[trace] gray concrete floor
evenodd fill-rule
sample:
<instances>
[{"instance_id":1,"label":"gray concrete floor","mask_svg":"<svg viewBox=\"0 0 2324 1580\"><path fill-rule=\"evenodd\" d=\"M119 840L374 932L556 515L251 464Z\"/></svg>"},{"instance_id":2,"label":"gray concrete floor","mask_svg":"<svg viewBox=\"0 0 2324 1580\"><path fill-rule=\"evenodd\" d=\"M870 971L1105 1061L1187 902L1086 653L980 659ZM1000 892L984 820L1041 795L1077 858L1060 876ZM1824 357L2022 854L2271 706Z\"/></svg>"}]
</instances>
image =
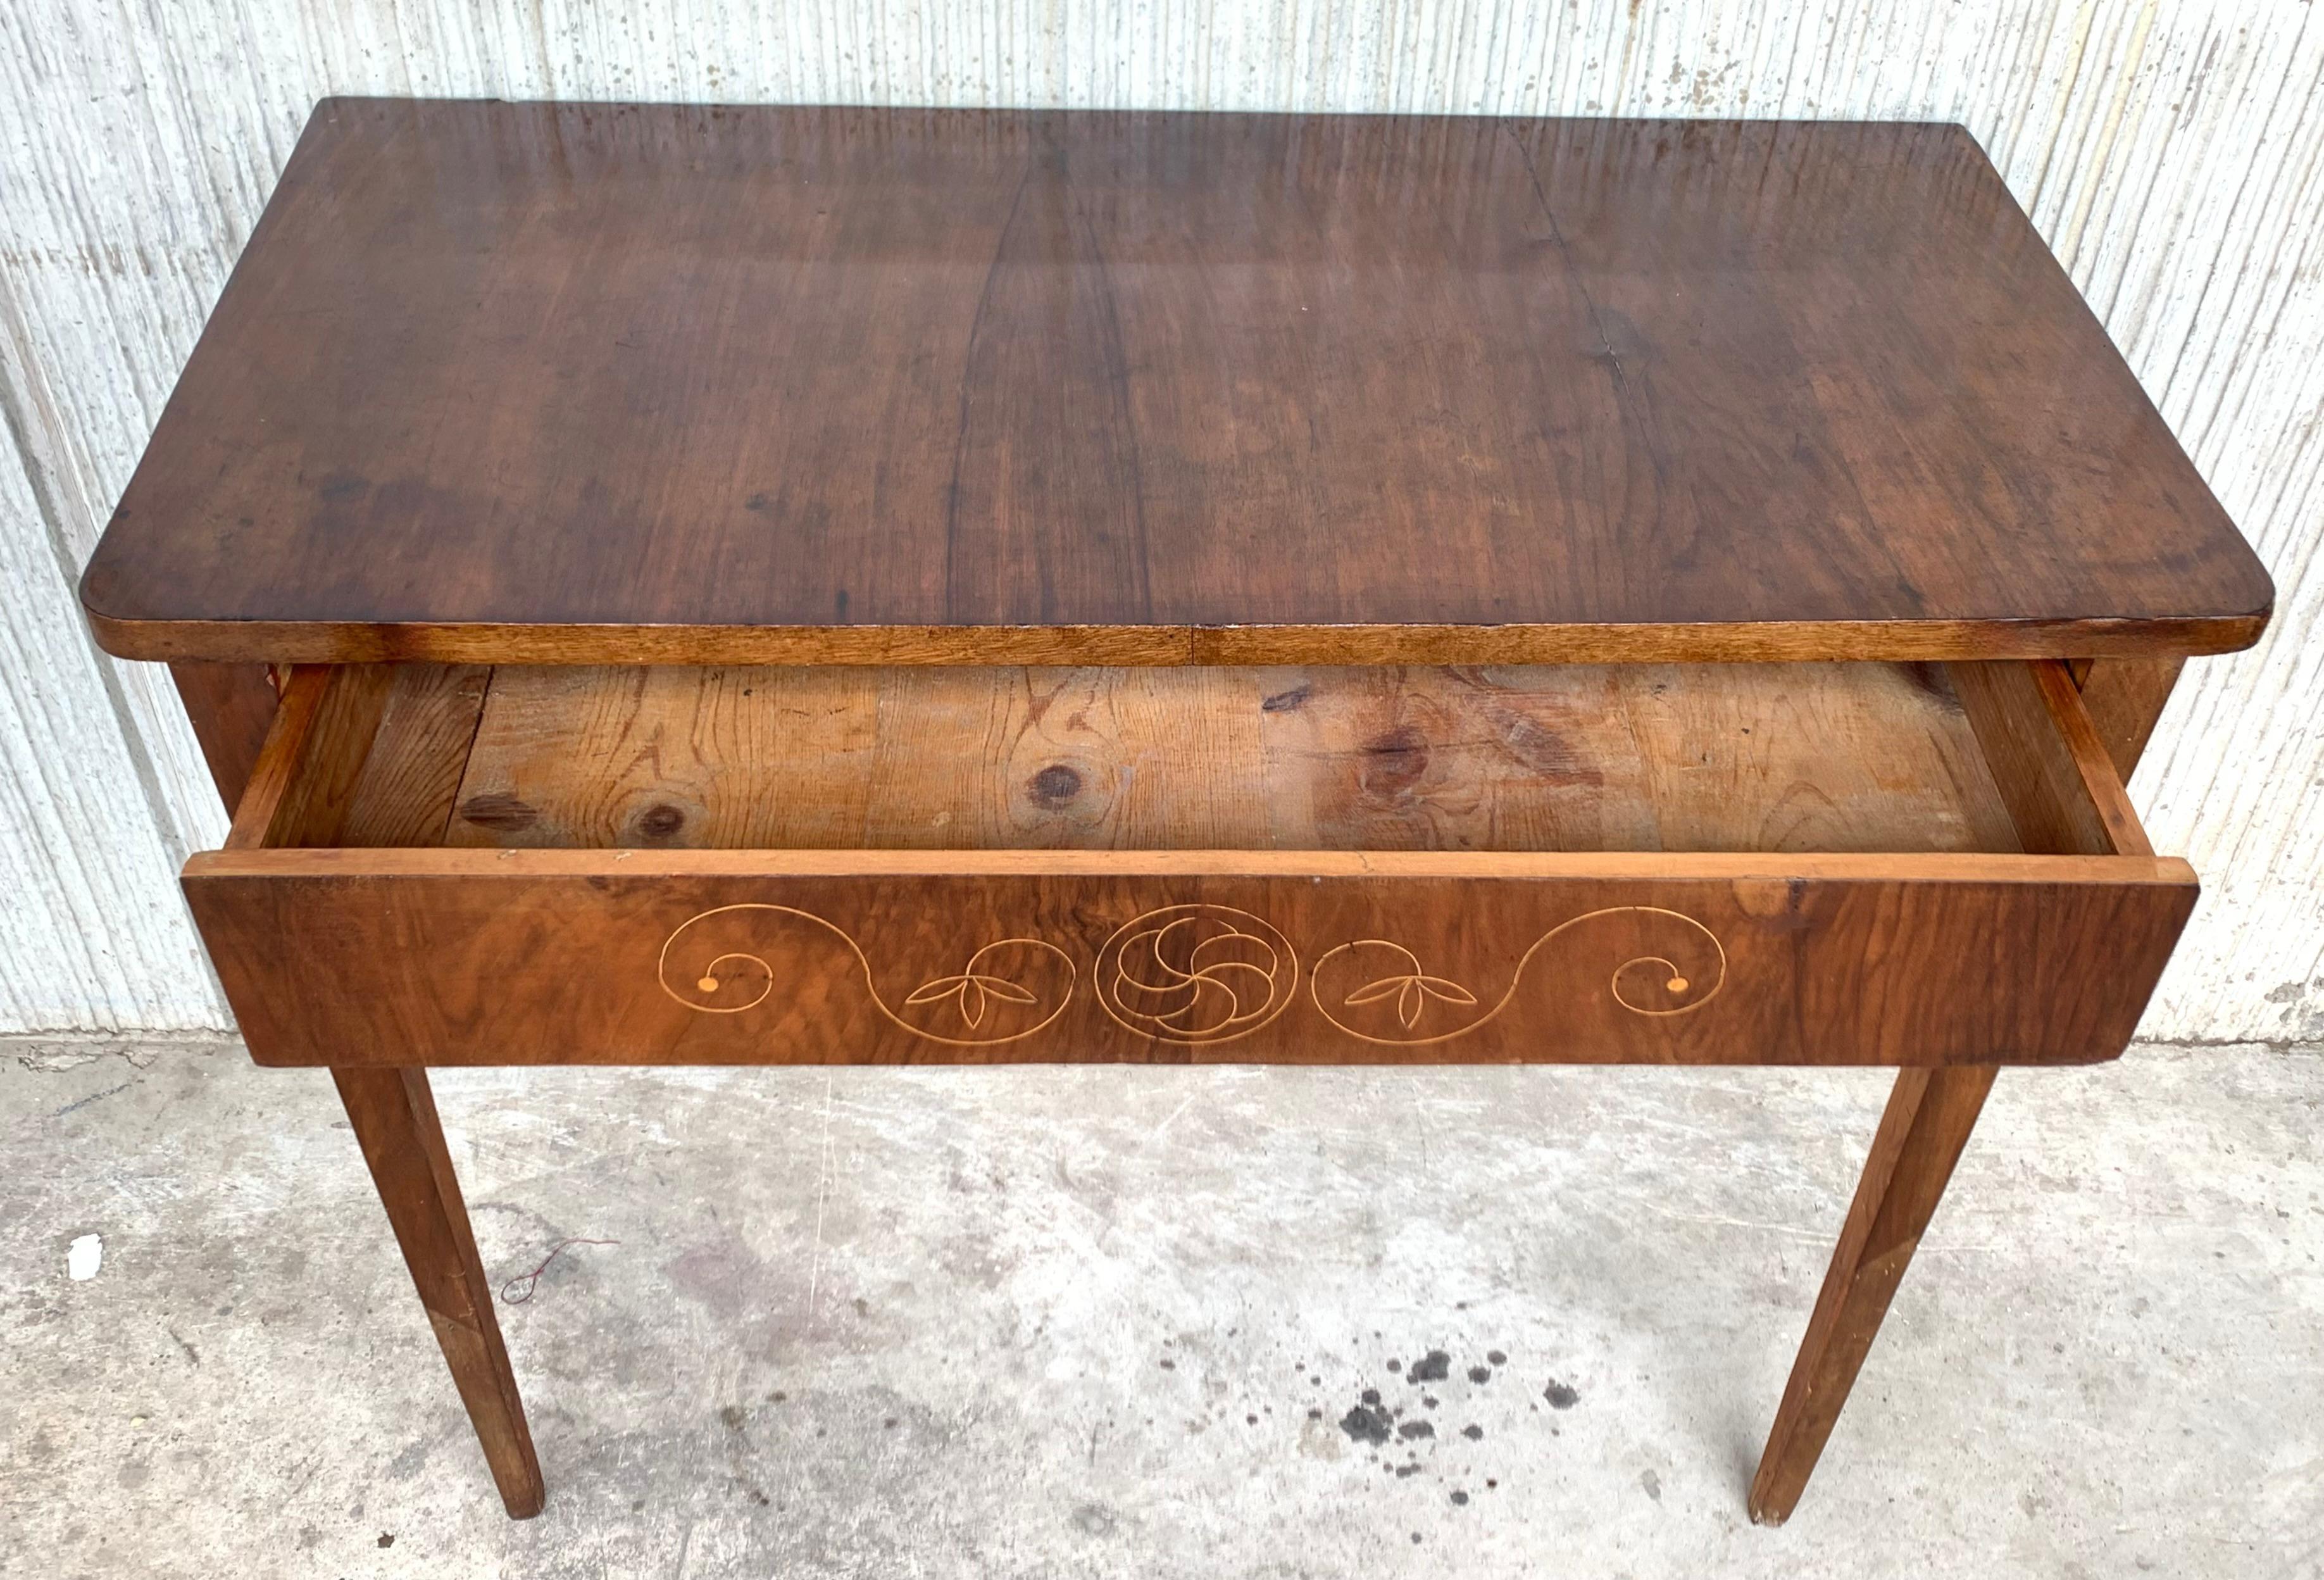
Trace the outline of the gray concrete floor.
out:
<instances>
[{"instance_id":1,"label":"gray concrete floor","mask_svg":"<svg viewBox=\"0 0 2324 1580\"><path fill-rule=\"evenodd\" d=\"M503 1320L551 1491L540 1519L504 1520L323 1073L256 1070L234 1051L16 1052L0 1062L0 1571L11 1575L2309 1575L2324 1561L2324 1056L2294 1050L2145 1048L2097 1070L2006 1074L1797 1517L1780 1531L1750 1527L1742 1496L1887 1081L1877 1072L1516 1070L489 1071L438 1075L437 1088L488 1268L500 1280L581 1235ZM1434 1433L1374 1450L1339 1425L1368 1389ZM69 1245L101 1236L96 1276L69 1277ZM1411 1361L1446 1352L1444 1381L1411 1383Z\"/></svg>"}]
</instances>

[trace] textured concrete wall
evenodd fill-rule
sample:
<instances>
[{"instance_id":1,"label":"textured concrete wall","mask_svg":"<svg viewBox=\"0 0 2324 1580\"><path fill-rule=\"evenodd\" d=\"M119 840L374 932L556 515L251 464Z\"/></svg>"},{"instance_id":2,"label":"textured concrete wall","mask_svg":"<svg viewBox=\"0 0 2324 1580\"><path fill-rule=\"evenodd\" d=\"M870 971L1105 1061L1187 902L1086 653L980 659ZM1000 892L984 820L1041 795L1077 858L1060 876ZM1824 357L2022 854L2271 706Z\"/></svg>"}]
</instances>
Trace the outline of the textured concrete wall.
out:
<instances>
[{"instance_id":1,"label":"textured concrete wall","mask_svg":"<svg viewBox=\"0 0 2324 1580\"><path fill-rule=\"evenodd\" d=\"M330 93L686 99L1960 119L1982 141L2279 581L2278 621L2256 651L2194 667L2134 789L2161 847L2187 853L2206 874L2208 896L2148 1022L2152 1033L2191 1039L2324 1037L2324 712L2314 706L2324 648L2308 641L2324 589L2324 6L2291 0L2170 5L2033 0L1985 4L1456 0L1366 5L920 2L457 5L449 0L273 0L135 5L89 0L14 0L0 14L0 393L11 454L0 455L0 569L7 576L0 716L0 1030L216 1026L223 1015L166 875L184 851L217 837L222 821L159 671L97 657L75 624L69 588L314 98Z\"/></svg>"}]
</instances>

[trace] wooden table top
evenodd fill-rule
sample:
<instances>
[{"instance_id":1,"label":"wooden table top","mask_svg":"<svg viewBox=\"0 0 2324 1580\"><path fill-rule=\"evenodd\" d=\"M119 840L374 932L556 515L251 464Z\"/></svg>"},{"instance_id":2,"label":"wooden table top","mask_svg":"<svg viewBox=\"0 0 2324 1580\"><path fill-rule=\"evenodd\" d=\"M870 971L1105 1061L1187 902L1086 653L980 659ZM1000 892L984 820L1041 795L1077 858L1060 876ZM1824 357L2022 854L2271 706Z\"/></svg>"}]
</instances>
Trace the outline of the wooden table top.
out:
<instances>
[{"instance_id":1,"label":"wooden table top","mask_svg":"<svg viewBox=\"0 0 2324 1580\"><path fill-rule=\"evenodd\" d=\"M733 108L334 99L317 109L86 573L82 596L105 646L128 658L545 661L1440 662L2023 656L2222 651L2254 641L2273 599L2268 578L1971 138L1951 125Z\"/></svg>"}]
</instances>

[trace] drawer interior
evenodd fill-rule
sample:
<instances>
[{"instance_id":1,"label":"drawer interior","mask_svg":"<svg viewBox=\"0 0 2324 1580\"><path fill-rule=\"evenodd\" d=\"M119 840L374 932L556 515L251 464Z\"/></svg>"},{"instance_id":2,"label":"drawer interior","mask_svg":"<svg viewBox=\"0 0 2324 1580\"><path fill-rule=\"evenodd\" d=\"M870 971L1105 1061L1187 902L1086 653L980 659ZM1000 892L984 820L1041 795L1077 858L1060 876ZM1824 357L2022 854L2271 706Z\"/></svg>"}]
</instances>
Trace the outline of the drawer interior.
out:
<instances>
[{"instance_id":1,"label":"drawer interior","mask_svg":"<svg viewBox=\"0 0 2324 1580\"><path fill-rule=\"evenodd\" d=\"M234 836L242 846L632 849L1618 852L2142 852L2144 839L2095 741L2061 738L2088 727L2057 665L1805 664L1360 669L592 668L387 665L294 671L279 729Z\"/></svg>"},{"instance_id":2,"label":"drawer interior","mask_svg":"<svg viewBox=\"0 0 2324 1580\"><path fill-rule=\"evenodd\" d=\"M194 855L183 878L190 907L255 1058L279 1064L982 1062L1019 1058L1889 1063L2079 1062L2120 1052L2194 902L2192 871L2151 852L2063 665L1996 661L1928 669L1867 664L1479 670L338 668L294 670L225 851Z\"/></svg>"}]
</instances>

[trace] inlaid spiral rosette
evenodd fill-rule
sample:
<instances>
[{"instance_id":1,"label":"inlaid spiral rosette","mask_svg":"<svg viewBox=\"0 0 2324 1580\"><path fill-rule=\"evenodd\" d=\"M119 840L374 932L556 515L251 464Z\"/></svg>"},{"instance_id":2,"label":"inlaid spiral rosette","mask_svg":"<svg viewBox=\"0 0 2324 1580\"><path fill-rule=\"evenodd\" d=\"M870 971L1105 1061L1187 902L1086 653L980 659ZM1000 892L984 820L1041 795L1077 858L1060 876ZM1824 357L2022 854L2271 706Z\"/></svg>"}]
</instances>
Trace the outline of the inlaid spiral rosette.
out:
<instances>
[{"instance_id":1,"label":"inlaid spiral rosette","mask_svg":"<svg viewBox=\"0 0 2324 1580\"><path fill-rule=\"evenodd\" d=\"M1136 1032L1180 1044L1213 1044L1249 1035L1278 1016L1294 998L1300 968L1295 947L1271 923L1250 912L1215 904L1194 903L1165 907L1144 913L1117 929L1099 951L1094 975L1097 1001L1119 1023Z\"/></svg>"}]
</instances>

